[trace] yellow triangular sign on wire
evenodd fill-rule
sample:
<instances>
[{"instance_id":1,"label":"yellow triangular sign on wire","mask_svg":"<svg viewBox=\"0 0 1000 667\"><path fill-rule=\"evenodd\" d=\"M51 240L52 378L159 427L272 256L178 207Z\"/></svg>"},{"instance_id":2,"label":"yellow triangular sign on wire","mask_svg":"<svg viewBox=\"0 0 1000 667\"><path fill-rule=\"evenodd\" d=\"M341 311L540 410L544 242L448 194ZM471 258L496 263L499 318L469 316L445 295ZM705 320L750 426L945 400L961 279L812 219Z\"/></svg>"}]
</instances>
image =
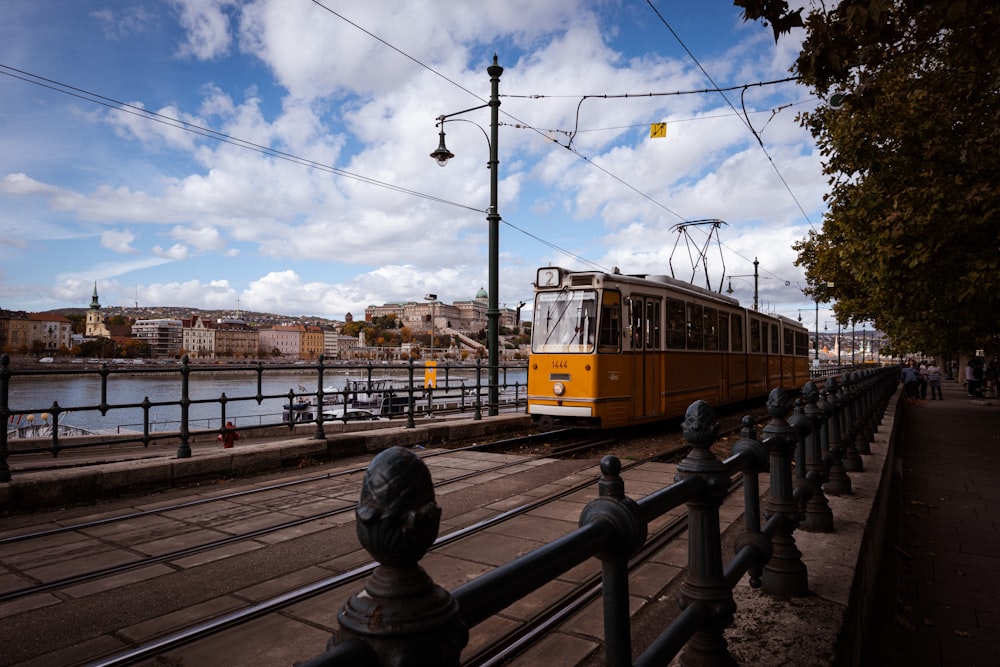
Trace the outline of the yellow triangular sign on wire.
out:
<instances>
[{"instance_id":1,"label":"yellow triangular sign on wire","mask_svg":"<svg viewBox=\"0 0 1000 667\"><path fill-rule=\"evenodd\" d=\"M667 134L667 125L666 121L661 123L654 123L650 125L650 138L665 138Z\"/></svg>"}]
</instances>

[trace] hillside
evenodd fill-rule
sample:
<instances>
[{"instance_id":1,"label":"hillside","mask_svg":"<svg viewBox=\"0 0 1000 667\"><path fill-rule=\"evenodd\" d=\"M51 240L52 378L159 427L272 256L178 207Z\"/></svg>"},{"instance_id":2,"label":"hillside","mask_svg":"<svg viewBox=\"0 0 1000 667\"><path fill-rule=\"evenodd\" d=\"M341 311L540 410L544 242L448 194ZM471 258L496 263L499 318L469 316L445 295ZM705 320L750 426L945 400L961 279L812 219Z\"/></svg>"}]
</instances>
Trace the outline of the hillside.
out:
<instances>
[{"instance_id":1,"label":"hillside","mask_svg":"<svg viewBox=\"0 0 1000 667\"><path fill-rule=\"evenodd\" d=\"M186 319L196 315L201 318L212 320L237 317L237 314L230 310L205 310L197 308L174 306L160 306L145 308L108 307L100 309L104 318L121 315L130 319L157 319L161 318ZM239 311L238 316L251 324L262 326L269 326L283 324L300 324L339 325L343 322L315 316L292 316L252 311ZM62 308L43 312L66 316L71 315L85 315L89 308Z\"/></svg>"}]
</instances>

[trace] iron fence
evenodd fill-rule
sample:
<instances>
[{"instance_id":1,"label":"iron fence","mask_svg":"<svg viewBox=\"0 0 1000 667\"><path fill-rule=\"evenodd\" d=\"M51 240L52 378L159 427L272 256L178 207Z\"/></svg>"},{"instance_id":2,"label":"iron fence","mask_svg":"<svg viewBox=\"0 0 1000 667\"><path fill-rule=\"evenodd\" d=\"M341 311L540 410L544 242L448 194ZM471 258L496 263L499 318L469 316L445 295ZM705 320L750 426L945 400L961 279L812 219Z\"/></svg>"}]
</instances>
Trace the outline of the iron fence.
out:
<instances>
[{"instance_id":1,"label":"iron fence","mask_svg":"<svg viewBox=\"0 0 1000 667\"><path fill-rule=\"evenodd\" d=\"M583 509L578 529L448 592L434 583L418 563L437 537L441 511L435 502L430 474L423 462L409 450L398 446L379 453L367 470L357 510L357 533L363 547L379 562L362 590L347 600L337 614L339 628L330 639L326 650L298 667L380 667L425 664L457 667L472 628L591 557L601 559L605 664L613 667L665 665L680 653L680 665L734 665L723 631L732 623L736 609L732 589L748 573L751 586L780 599L809 595L807 569L795 542L795 530L824 531L829 528L809 519L809 506L847 449L867 446L898 381L898 368L854 373L825 381L823 389L809 381L793 411L787 393L775 388L766 401L770 420L758 436L748 416L730 457L721 462L710 449L719 434L712 408L702 400L689 406L682 428L691 450L677 468L675 483L636 501L627 497L619 460L611 455L602 459L598 496ZM688 568L679 592L680 614L633 661L629 597L629 560L644 546L652 522L682 504L688 508ZM736 555L727 563L722 560L720 511L731 475L743 474L745 530L736 541ZM769 472L768 497L760 503L758 473Z\"/></svg>"},{"instance_id":2,"label":"iron fence","mask_svg":"<svg viewBox=\"0 0 1000 667\"><path fill-rule=\"evenodd\" d=\"M284 425L291 431L298 425L314 423L313 439L325 439L324 424L337 419L338 407L355 406L364 394L366 407L377 417L405 421L405 427L414 428L416 416L467 414L478 420L489 407L488 367L483 364L422 364L411 361L404 366L387 367L370 363L327 363L321 355L315 363L232 365L191 363L187 356L171 365L122 365L102 363L98 368L12 369L9 355L0 355L0 418L6 426L0 433L0 482L10 481L9 456L50 451L54 457L67 450L141 443L144 448L157 441L178 440L177 458L191 457L191 436L201 433L223 433L236 405L282 404L281 412L242 413L239 430L250 431ZM50 403L11 405L11 391L20 384L51 378L86 378L99 380L93 402L62 405L56 400ZM120 378L159 378L174 385L167 400L111 400L109 391ZM526 366L523 362L503 365L498 369L497 410L527 410L526 383L512 378ZM95 435L63 422L67 413L98 413L102 416L123 410L141 411L141 421L116 425ZM195 398L191 390L192 377L223 374L245 377L247 392ZM291 372L302 376L298 388L279 393L265 390L267 376ZM343 389L334 390L326 383L332 371L356 374ZM179 411L178 419L162 420L155 415L159 409ZM192 406L206 406L212 417L192 417Z\"/></svg>"}]
</instances>

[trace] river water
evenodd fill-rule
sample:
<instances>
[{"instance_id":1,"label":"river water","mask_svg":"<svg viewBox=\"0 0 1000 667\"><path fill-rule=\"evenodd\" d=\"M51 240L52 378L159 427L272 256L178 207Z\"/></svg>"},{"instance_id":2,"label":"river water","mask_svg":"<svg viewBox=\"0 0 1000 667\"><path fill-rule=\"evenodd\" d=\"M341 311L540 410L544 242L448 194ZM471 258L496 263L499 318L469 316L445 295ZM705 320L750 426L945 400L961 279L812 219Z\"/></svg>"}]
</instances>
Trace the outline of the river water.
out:
<instances>
[{"instance_id":1,"label":"river water","mask_svg":"<svg viewBox=\"0 0 1000 667\"><path fill-rule=\"evenodd\" d=\"M314 394L319 390L316 371L265 370L261 383L261 395L270 397L257 402L257 373L249 371L192 372L189 377L189 420L191 429L217 428L222 424L221 395L226 395L225 418L242 427L276 423L282 421L282 410L289 405L288 394ZM95 375L39 375L10 377L9 410L28 413L12 417L8 426L41 423L50 418L53 402L57 402L61 410L59 423L98 432L143 431L143 411L142 407L114 408L104 415L91 407L101 403L101 378ZM180 373L164 374L112 373L107 380L107 404L140 404L146 398L153 403L179 401L181 397ZM152 431L177 430L180 418L180 405L153 405L148 412ZM366 378L364 371L328 368L324 371L323 392L344 389L348 379ZM475 387L475 369L454 369L449 372L449 383ZM501 382L519 383L523 397L527 370L519 368L501 373ZM375 373L371 377L390 377L404 382L407 377L406 369L394 369L383 373ZM438 386L443 386L445 378L443 369L437 369ZM422 384L423 368L415 372L415 384ZM482 381L485 385L486 375L484 370Z\"/></svg>"}]
</instances>

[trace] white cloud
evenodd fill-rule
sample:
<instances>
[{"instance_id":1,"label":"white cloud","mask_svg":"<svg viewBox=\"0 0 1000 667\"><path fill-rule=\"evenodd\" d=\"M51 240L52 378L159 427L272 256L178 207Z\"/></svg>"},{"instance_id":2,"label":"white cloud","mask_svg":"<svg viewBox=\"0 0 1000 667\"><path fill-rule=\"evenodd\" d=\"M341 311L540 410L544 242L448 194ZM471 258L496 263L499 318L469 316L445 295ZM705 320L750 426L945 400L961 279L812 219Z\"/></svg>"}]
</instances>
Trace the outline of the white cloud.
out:
<instances>
[{"instance_id":1,"label":"white cloud","mask_svg":"<svg viewBox=\"0 0 1000 667\"><path fill-rule=\"evenodd\" d=\"M130 254L138 252L132 245L135 238L134 234L126 230L109 230L101 233L101 245L117 253L126 253Z\"/></svg>"},{"instance_id":2,"label":"white cloud","mask_svg":"<svg viewBox=\"0 0 1000 667\"><path fill-rule=\"evenodd\" d=\"M158 245L153 247L151 251L154 255L162 258L176 261L186 259L189 255L189 250L184 244L176 244L166 249L165 249Z\"/></svg>"},{"instance_id":3,"label":"white cloud","mask_svg":"<svg viewBox=\"0 0 1000 667\"><path fill-rule=\"evenodd\" d=\"M230 22L227 10L235 5L235 0L170 0L177 13L179 23L186 31L185 40L178 46L178 57L190 57L200 60L209 60L225 54L231 45Z\"/></svg>"},{"instance_id":4,"label":"white cloud","mask_svg":"<svg viewBox=\"0 0 1000 667\"><path fill-rule=\"evenodd\" d=\"M182 241L187 245L193 246L198 250L202 252L216 250L222 250L225 246L225 240L216 228L210 227L196 227L198 226L186 227L179 226L172 229L171 236Z\"/></svg>"},{"instance_id":5,"label":"white cloud","mask_svg":"<svg viewBox=\"0 0 1000 667\"><path fill-rule=\"evenodd\" d=\"M702 73L643 12L608 3L513 1L496 6L428 0L421 3L323 3L344 15L341 19L311 2L206 0L171 0L178 24L160 25L160 42L178 46L182 57L206 62L177 64L155 49L139 56L150 71L116 86L145 108L314 162L321 169L206 138L131 114L96 112L73 100L86 114L72 116L68 142L45 137L52 145L79 146L74 158L5 162L0 194L5 208L27 211L6 225L28 244L48 238L99 239L90 256L59 263L64 274L85 282L123 276L161 293L169 286L227 285L187 291L195 304L237 293L247 307L338 316L384 300L419 298L425 290L453 299L470 298L486 280L486 208L489 197L488 144L480 128L488 128L488 108L450 118L445 127L455 159L440 170L427 155L437 144L436 116L478 106L490 90L486 68L496 51L501 63L500 193L501 229L501 303L525 298L537 265L577 263L529 235L624 272L669 273L675 222L715 216L732 223L723 236L729 270L759 254L762 266L799 280L789 247L808 225L751 133L718 95L642 95L709 87ZM816 225L826 187L810 136L793 121L798 106L770 115L770 109L807 98L802 89L789 84L746 91L747 109L775 164ZM702 62L720 84L783 77L791 51L758 25L740 28L736 9L717 21L729 40L697 49ZM641 24L648 49L614 39ZM667 139L648 139L649 122L668 121ZM104 27L125 19L124 14L99 13L93 17ZM119 28L122 45L143 26ZM131 262L112 269L122 252L138 253ZM371 31L407 55L388 47L345 20ZM374 178L406 193L363 181ZM581 93L610 96L583 101ZM564 147L572 131L574 153Z\"/></svg>"},{"instance_id":6,"label":"white cloud","mask_svg":"<svg viewBox=\"0 0 1000 667\"><path fill-rule=\"evenodd\" d=\"M59 192L59 188L48 184L42 183L29 177L23 173L8 173L0 183L0 191L8 194L19 195L50 195Z\"/></svg>"}]
</instances>

